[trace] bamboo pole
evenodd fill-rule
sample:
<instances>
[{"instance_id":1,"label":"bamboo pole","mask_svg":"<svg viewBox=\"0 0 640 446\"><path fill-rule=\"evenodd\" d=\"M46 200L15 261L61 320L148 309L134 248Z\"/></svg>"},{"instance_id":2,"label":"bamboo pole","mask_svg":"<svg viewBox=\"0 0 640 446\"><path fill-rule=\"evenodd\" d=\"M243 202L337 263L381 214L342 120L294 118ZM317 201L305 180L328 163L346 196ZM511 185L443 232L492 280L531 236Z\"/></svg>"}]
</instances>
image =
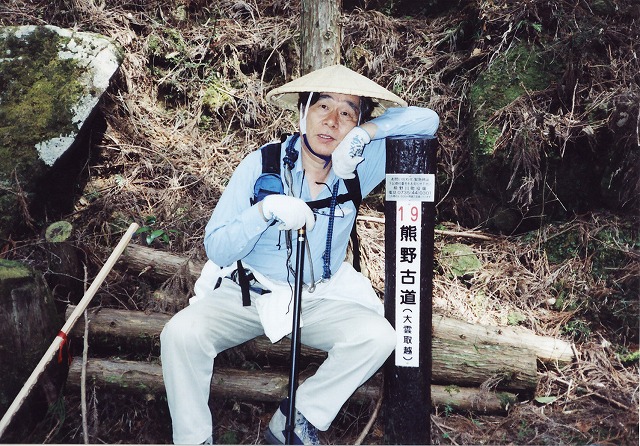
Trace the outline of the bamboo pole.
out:
<instances>
[{"instance_id":1,"label":"bamboo pole","mask_svg":"<svg viewBox=\"0 0 640 446\"><path fill-rule=\"evenodd\" d=\"M47 365L66 340L69 332L87 307L104 280L126 247L135 232L139 227L136 223L132 223L122 238L101 269L89 288L48 349L0 421L0 439L16 413L35 385Z\"/></svg>"}]
</instances>

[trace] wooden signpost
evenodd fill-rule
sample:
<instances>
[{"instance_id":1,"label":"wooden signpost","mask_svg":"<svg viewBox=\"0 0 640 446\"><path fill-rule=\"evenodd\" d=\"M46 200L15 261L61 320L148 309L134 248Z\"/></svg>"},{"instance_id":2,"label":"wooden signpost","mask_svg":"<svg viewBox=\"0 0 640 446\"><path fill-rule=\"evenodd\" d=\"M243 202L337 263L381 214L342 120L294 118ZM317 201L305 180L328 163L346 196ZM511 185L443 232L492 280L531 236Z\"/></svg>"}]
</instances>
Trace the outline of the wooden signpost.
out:
<instances>
[{"instance_id":1,"label":"wooden signpost","mask_svg":"<svg viewBox=\"0 0 640 446\"><path fill-rule=\"evenodd\" d=\"M432 296L435 206L435 176L437 139L433 136L421 135L387 138L386 192L385 207L385 316L395 328L397 337L396 349L385 365L384 392L385 444L430 444L432 317Z\"/></svg>"}]
</instances>

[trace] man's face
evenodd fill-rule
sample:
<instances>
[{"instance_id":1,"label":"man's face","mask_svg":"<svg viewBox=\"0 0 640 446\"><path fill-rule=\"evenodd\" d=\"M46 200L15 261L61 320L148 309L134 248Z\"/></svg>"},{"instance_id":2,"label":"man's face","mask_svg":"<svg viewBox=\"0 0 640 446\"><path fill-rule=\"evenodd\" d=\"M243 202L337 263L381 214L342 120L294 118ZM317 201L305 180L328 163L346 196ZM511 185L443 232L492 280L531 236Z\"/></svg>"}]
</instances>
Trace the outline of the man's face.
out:
<instances>
[{"instance_id":1,"label":"man's face","mask_svg":"<svg viewBox=\"0 0 640 446\"><path fill-rule=\"evenodd\" d=\"M321 93L317 102L309 107L306 119L307 138L312 149L316 152L323 155L330 155L347 133L357 125L360 112L360 99L358 96L334 93Z\"/></svg>"}]
</instances>

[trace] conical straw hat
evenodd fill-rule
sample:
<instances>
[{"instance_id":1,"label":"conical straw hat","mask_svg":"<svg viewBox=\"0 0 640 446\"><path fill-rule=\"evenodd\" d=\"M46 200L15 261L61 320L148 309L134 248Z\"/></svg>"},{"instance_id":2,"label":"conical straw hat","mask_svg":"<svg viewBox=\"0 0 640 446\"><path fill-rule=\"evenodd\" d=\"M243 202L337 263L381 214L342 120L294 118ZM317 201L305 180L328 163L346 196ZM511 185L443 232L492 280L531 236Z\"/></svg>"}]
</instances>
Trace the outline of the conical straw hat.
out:
<instances>
[{"instance_id":1,"label":"conical straw hat","mask_svg":"<svg viewBox=\"0 0 640 446\"><path fill-rule=\"evenodd\" d=\"M297 110L299 93L308 92L338 93L368 97L379 103L373 114L377 115L382 113L386 108L399 106L406 107L408 103L393 93L367 78L342 65L333 65L309 73L269 92L266 97L271 103L288 109Z\"/></svg>"}]
</instances>

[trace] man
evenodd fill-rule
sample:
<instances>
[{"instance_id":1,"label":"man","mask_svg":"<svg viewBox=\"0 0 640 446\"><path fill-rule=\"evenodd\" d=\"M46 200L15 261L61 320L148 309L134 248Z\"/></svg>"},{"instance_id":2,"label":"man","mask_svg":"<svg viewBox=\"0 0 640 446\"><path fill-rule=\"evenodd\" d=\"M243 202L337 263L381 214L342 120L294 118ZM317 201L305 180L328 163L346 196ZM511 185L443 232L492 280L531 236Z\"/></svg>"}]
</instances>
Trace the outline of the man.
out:
<instances>
[{"instance_id":1,"label":"man","mask_svg":"<svg viewBox=\"0 0 640 446\"><path fill-rule=\"evenodd\" d=\"M357 211L344 180L357 177L363 198L385 178L385 137L407 134L435 134L439 123L438 115L430 109L410 107L401 98L366 78L341 65L334 65L308 74L270 92L266 98L277 105L297 109L300 114L300 136L290 136L279 147L280 192L267 188L266 193L255 192L264 175L261 150L249 154L234 172L206 227L204 245L209 260L196 284L191 304L168 321L161 335L161 353L164 378L173 425L173 442L194 444L212 441L212 422L208 404L214 357L223 351L265 333L274 342L290 334L291 326L295 257L288 239L291 232L306 226L308 259L305 264L301 311L301 342L330 353L316 373L299 386L296 397L295 440L301 444L318 444L317 430L327 430L341 407L355 390L377 371L396 346L395 332L383 315L383 306L368 280L345 261L349 236ZM276 411L264 433L270 444L284 444L287 400ZM251 287L243 306L242 274L249 274Z\"/></svg>"}]
</instances>

